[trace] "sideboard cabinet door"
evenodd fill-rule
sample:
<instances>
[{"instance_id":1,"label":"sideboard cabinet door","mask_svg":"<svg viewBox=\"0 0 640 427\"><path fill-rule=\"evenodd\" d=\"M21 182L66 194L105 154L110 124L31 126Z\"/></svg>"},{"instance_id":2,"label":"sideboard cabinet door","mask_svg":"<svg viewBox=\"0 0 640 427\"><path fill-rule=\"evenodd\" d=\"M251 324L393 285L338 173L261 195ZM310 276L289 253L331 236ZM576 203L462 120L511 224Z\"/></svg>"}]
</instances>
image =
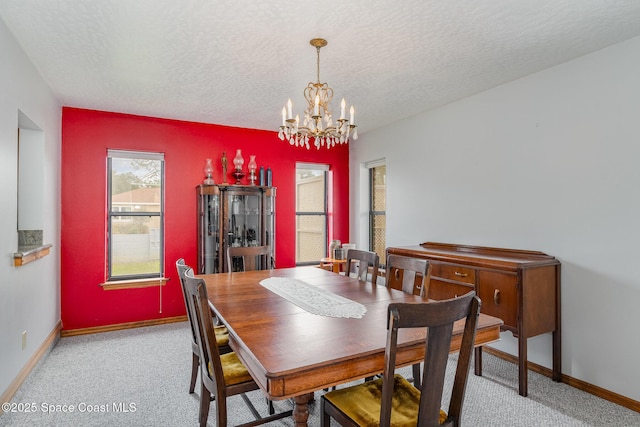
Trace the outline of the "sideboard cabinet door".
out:
<instances>
[{"instance_id":1,"label":"sideboard cabinet door","mask_svg":"<svg viewBox=\"0 0 640 427\"><path fill-rule=\"evenodd\" d=\"M503 320L504 324L503 328L511 331L517 336L518 293L517 288L517 275L493 271L478 271L478 291L477 293L481 301L482 312Z\"/></svg>"}]
</instances>

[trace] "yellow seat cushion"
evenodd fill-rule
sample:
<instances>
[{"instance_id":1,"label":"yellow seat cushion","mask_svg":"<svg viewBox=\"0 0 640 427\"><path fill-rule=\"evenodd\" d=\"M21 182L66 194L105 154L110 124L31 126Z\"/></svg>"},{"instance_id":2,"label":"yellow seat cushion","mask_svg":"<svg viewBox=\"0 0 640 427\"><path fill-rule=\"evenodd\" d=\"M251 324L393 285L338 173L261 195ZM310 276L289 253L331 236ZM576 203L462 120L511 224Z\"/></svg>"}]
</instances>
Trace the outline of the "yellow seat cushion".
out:
<instances>
[{"instance_id":1,"label":"yellow seat cushion","mask_svg":"<svg viewBox=\"0 0 640 427\"><path fill-rule=\"evenodd\" d=\"M238 358L234 351L220 356L225 384L230 385L237 384L245 382L252 381L252 378L246 368ZM209 361L208 369L211 376L214 376L213 370L210 362Z\"/></svg>"},{"instance_id":2,"label":"yellow seat cushion","mask_svg":"<svg viewBox=\"0 0 640 427\"><path fill-rule=\"evenodd\" d=\"M214 329L216 340L218 346L223 346L228 344L229 342L229 337L227 328L224 326L219 326Z\"/></svg>"},{"instance_id":3,"label":"yellow seat cushion","mask_svg":"<svg viewBox=\"0 0 640 427\"><path fill-rule=\"evenodd\" d=\"M336 390L325 394L324 397L360 426L367 427L379 426L382 389L383 378L350 387ZM396 374L394 378L394 393L392 398L391 427L413 427L417 425L420 391L400 375ZM441 424L446 420L447 414L441 409L439 423Z\"/></svg>"}]
</instances>

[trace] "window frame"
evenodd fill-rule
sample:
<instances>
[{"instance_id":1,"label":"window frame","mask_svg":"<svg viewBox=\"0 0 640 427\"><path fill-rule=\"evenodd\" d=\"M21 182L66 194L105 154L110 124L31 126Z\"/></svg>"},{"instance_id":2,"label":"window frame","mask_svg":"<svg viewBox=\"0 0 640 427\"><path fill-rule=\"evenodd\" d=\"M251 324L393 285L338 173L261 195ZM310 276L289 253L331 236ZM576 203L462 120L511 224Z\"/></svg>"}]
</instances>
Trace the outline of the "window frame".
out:
<instances>
[{"instance_id":1,"label":"window frame","mask_svg":"<svg viewBox=\"0 0 640 427\"><path fill-rule=\"evenodd\" d=\"M324 211L297 211L298 204L297 201L298 195L296 178L296 188L295 194L296 200L296 210L295 214L296 220L296 236L298 232L297 223L298 225L298 218L304 216L324 216L324 231L323 240L324 256L321 258L326 258L328 250L329 209L328 196L329 184L328 186L329 176L329 165L324 164L302 163L298 162L296 165L296 177L298 169L309 169L321 171L323 172L324 194L323 203ZM297 266L316 265L322 261L320 260L298 262L298 248L296 246L295 251L295 265ZM296 245L298 241L297 236L296 237Z\"/></svg>"},{"instance_id":2,"label":"window frame","mask_svg":"<svg viewBox=\"0 0 640 427\"><path fill-rule=\"evenodd\" d=\"M385 168L385 181L386 179L386 165L384 161L378 161L367 165L369 176L369 223L368 227L369 235L369 250L375 252L374 232L375 218L379 216L384 216L385 220L385 232L386 230L386 210L382 211L376 210L374 208L374 197L375 193L374 182L375 169L384 166ZM380 268L386 268L386 257L381 257L380 262ZM386 235L385 237L385 248L386 246ZM385 192L385 199L386 197L386 190ZM386 199L385 201L385 207L386 205Z\"/></svg>"},{"instance_id":3,"label":"window frame","mask_svg":"<svg viewBox=\"0 0 640 427\"><path fill-rule=\"evenodd\" d=\"M161 278L160 285L167 281L164 277L165 255L165 231L164 227L165 219L165 164L164 153L122 150L109 150L107 152L107 179L106 234L106 284L128 282L134 283L138 282L144 286L149 284L154 285L154 281L149 282L148 279L154 279ZM121 275L113 276L112 271L113 264L112 259L112 240L113 219L120 219L124 217L159 217L159 271L150 273ZM112 204L112 158L151 160L160 160L160 206L158 212L148 212L122 211L120 206L115 210ZM117 289L117 285L111 287ZM129 287L138 287L134 285Z\"/></svg>"}]
</instances>

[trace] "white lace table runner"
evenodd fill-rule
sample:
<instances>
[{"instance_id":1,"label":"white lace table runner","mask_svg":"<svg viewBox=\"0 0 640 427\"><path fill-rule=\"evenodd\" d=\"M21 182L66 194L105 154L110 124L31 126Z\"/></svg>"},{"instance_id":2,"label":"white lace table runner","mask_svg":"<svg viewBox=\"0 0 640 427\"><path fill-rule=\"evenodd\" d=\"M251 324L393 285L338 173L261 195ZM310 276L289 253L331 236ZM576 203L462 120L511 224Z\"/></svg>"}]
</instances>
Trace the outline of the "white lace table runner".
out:
<instances>
[{"instance_id":1,"label":"white lace table runner","mask_svg":"<svg viewBox=\"0 0 640 427\"><path fill-rule=\"evenodd\" d=\"M366 312L366 307L359 303L343 297L321 288L312 285L304 281L297 279L278 277L271 277L260 281L260 284L271 291L294 304L313 314L331 317L354 318L362 318Z\"/></svg>"}]
</instances>

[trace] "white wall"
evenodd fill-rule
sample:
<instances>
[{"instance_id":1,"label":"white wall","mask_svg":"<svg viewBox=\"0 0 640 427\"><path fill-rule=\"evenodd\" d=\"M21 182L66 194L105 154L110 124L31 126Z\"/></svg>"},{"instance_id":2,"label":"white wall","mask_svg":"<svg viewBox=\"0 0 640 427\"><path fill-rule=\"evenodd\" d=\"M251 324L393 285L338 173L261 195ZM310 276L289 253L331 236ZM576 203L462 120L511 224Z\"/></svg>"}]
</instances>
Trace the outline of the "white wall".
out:
<instances>
[{"instance_id":1,"label":"white wall","mask_svg":"<svg viewBox=\"0 0 640 427\"><path fill-rule=\"evenodd\" d=\"M0 20L0 166L0 374L0 395L5 392L29 359L54 329L60 318L59 254L60 250L60 171L61 109L48 87L15 41L2 20ZM53 244L50 255L21 267L13 267L13 253L18 249L17 215L17 144L18 110L20 110L44 131L45 139L44 197L43 206L44 242ZM27 347L22 351L22 333L27 330Z\"/></svg>"},{"instance_id":2,"label":"white wall","mask_svg":"<svg viewBox=\"0 0 640 427\"><path fill-rule=\"evenodd\" d=\"M19 141L18 158L18 230L43 230L44 206L44 157L44 133L41 129L36 130L25 128L19 119L18 139ZM19 116L24 114L20 112Z\"/></svg>"},{"instance_id":3,"label":"white wall","mask_svg":"<svg viewBox=\"0 0 640 427\"><path fill-rule=\"evenodd\" d=\"M638 326L640 322L640 278L638 274L640 226L640 38L636 38L367 134L351 145L351 180L352 196L351 240L367 248L366 193L367 185L363 162L386 157L387 171L387 246L414 245L424 241L459 243L536 250L558 257L562 264L562 345L563 373L640 401L640 382ZM551 335L529 339L529 360L551 367ZM503 339L496 347L517 355L516 341L510 333L502 333Z\"/></svg>"}]
</instances>

